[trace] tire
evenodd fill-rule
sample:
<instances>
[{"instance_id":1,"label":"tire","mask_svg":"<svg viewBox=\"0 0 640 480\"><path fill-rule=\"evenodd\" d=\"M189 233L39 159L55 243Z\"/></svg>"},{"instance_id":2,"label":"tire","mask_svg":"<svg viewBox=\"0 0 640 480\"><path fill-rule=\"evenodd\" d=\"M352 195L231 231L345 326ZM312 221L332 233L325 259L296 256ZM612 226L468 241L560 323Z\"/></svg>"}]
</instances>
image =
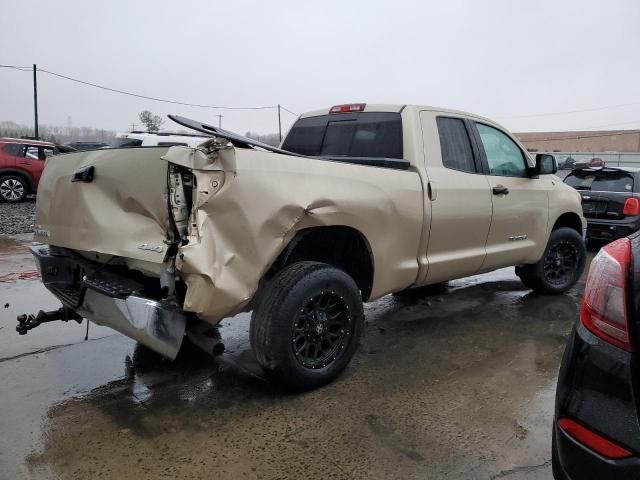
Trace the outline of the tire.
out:
<instances>
[{"instance_id":1,"label":"tire","mask_svg":"<svg viewBox=\"0 0 640 480\"><path fill-rule=\"evenodd\" d=\"M352 278L343 271L323 263L303 261L287 266L265 285L259 295L253 313L250 328L250 341L258 362L270 380L288 391L299 392L318 388L334 380L350 362L358 346L364 322L362 298L359 290Z\"/></svg>"},{"instance_id":2,"label":"tire","mask_svg":"<svg viewBox=\"0 0 640 480\"><path fill-rule=\"evenodd\" d=\"M538 293L545 294L562 294L574 286L580 278L584 269L586 257L586 248L585 243L581 235L571 228L563 227L552 231L546 248L542 257L537 263L516 267L516 273L525 285Z\"/></svg>"},{"instance_id":3,"label":"tire","mask_svg":"<svg viewBox=\"0 0 640 480\"><path fill-rule=\"evenodd\" d=\"M24 200L28 192L28 187L27 183L23 177L16 175L4 175L0 177L0 199L5 202L10 203L16 203Z\"/></svg>"}]
</instances>

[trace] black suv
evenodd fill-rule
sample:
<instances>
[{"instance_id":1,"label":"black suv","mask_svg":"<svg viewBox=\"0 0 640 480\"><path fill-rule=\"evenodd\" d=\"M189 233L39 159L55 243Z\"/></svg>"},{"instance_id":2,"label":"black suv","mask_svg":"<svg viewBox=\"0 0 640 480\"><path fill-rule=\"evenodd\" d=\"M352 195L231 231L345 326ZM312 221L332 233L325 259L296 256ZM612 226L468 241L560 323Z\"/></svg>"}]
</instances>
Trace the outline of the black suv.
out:
<instances>
[{"instance_id":1,"label":"black suv","mask_svg":"<svg viewBox=\"0 0 640 480\"><path fill-rule=\"evenodd\" d=\"M603 168L585 168L575 169L565 178L564 182L581 192L582 199L583 213L588 222L587 240L608 241L627 236L640 229L640 168L620 167L613 168L605 167Z\"/></svg>"}]
</instances>

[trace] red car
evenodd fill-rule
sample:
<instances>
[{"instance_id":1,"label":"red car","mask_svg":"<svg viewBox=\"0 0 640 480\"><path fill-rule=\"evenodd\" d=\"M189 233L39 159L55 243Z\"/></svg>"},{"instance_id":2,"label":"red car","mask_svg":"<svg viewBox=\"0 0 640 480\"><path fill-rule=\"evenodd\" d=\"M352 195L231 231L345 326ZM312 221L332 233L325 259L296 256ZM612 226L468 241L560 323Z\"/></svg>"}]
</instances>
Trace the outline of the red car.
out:
<instances>
[{"instance_id":1,"label":"red car","mask_svg":"<svg viewBox=\"0 0 640 480\"><path fill-rule=\"evenodd\" d=\"M0 138L0 200L11 203L20 202L30 193L36 193L38 185L44 166L44 162L47 157L67 150L49 142L23 139L5 138Z\"/></svg>"}]
</instances>

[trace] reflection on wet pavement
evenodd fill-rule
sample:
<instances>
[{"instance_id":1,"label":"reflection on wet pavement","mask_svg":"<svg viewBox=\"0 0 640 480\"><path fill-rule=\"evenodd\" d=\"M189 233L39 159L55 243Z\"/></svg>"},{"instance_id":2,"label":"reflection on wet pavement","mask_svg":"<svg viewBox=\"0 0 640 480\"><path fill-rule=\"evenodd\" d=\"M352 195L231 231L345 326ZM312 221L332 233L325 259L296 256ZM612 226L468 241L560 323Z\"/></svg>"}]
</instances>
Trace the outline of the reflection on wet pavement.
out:
<instances>
[{"instance_id":1,"label":"reflection on wet pavement","mask_svg":"<svg viewBox=\"0 0 640 480\"><path fill-rule=\"evenodd\" d=\"M264 380L249 348L247 313L224 321L221 331L228 351L216 360L186 348L173 364L119 335L102 336L87 342L66 338L72 345L0 362L2 414L0 418L0 462L7 477L60 478L345 478L528 478L550 478L550 432L556 376L566 337L576 316L581 284L566 296L542 297L528 292L509 269L453 282L440 295L401 301L389 295L367 306L365 336L353 363L337 381L323 389L301 395L285 395ZM8 335L0 335L3 358ZM77 332L60 324L59 332Z\"/></svg>"}]
</instances>

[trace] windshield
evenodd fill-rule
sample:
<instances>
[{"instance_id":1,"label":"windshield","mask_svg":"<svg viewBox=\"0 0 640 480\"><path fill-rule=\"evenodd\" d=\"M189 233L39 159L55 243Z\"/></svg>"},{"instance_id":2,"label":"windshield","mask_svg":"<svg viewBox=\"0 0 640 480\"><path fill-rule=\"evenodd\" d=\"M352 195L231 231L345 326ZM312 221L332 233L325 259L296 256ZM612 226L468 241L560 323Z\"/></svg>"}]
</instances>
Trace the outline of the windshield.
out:
<instances>
[{"instance_id":1,"label":"windshield","mask_svg":"<svg viewBox=\"0 0 640 480\"><path fill-rule=\"evenodd\" d=\"M566 176L565 183L579 190L603 191L620 192L632 192L634 185L633 175L622 172L610 172L602 171L600 172L574 172Z\"/></svg>"},{"instance_id":2,"label":"windshield","mask_svg":"<svg viewBox=\"0 0 640 480\"><path fill-rule=\"evenodd\" d=\"M349 157L365 157L402 159L403 155L401 114L389 112L362 112L317 116L300 119L295 123L282 146L284 150L310 156Z\"/></svg>"}]
</instances>

